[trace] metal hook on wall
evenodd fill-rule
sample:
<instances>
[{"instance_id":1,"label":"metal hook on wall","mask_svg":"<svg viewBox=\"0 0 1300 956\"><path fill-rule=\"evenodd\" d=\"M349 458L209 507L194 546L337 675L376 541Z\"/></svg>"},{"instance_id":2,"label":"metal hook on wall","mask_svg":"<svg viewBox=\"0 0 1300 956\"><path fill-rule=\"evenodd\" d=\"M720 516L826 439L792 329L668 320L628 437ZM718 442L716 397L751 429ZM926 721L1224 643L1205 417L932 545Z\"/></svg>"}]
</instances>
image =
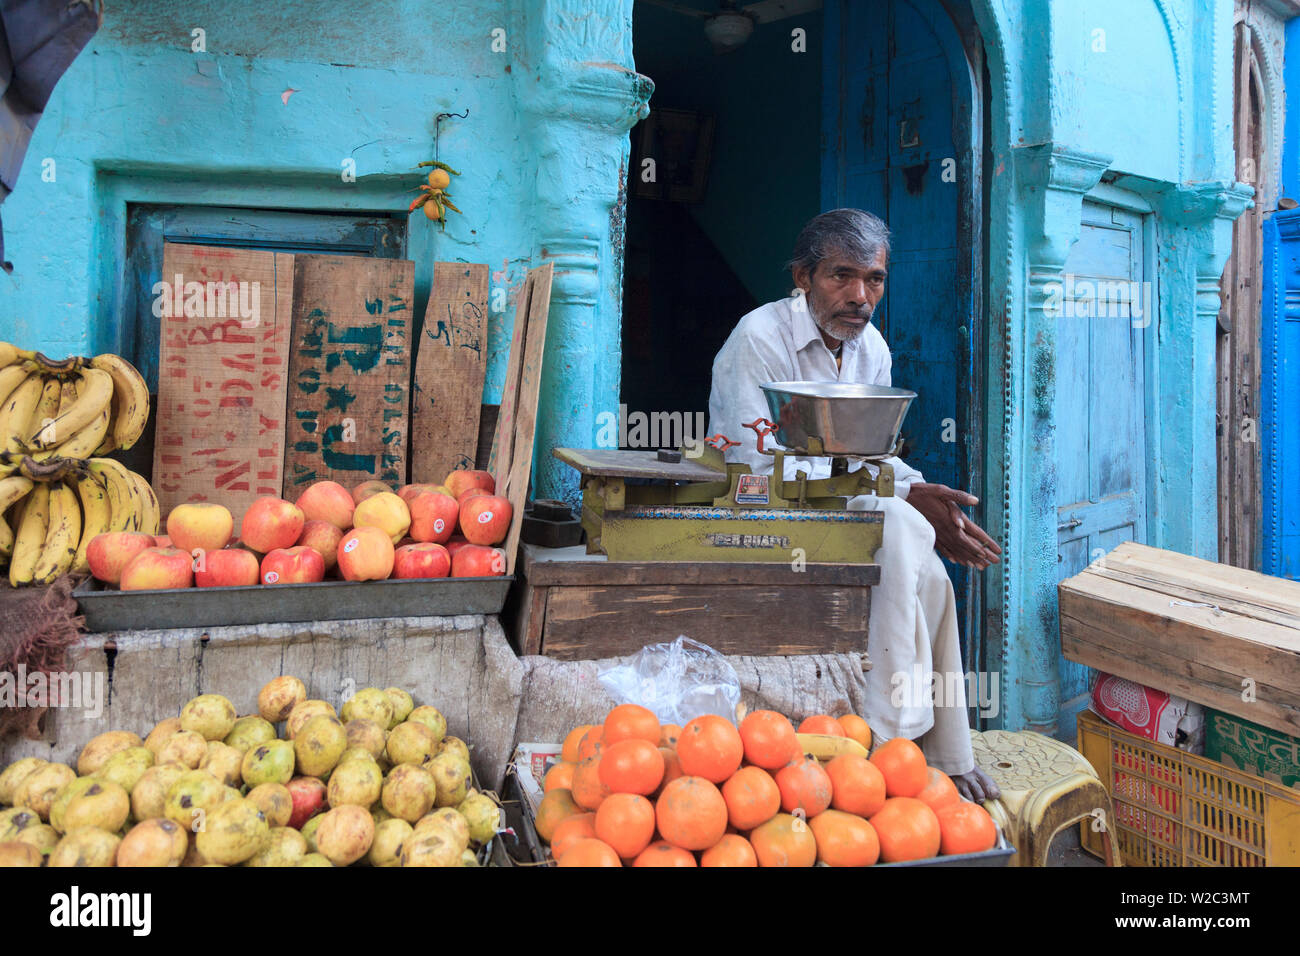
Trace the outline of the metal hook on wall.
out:
<instances>
[{"instance_id":1,"label":"metal hook on wall","mask_svg":"<svg viewBox=\"0 0 1300 956\"><path fill-rule=\"evenodd\" d=\"M436 115L435 120L434 149L434 155L435 161L439 159L439 146L440 128L444 120L451 118L467 118L469 114L469 110L467 107L464 113L440 113Z\"/></svg>"}]
</instances>

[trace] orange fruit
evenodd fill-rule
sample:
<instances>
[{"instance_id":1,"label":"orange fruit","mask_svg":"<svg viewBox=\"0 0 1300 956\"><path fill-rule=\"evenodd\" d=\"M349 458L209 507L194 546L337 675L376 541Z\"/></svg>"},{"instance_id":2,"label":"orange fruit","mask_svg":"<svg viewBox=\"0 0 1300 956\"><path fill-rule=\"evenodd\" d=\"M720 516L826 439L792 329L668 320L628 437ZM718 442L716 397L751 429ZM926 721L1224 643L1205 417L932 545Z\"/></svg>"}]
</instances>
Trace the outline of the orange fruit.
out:
<instances>
[{"instance_id":1,"label":"orange fruit","mask_svg":"<svg viewBox=\"0 0 1300 956\"><path fill-rule=\"evenodd\" d=\"M664 776L665 760L659 748L645 740L634 738L620 741L608 746L599 756L599 780L613 793L652 794L659 788Z\"/></svg>"},{"instance_id":2,"label":"orange fruit","mask_svg":"<svg viewBox=\"0 0 1300 956\"><path fill-rule=\"evenodd\" d=\"M684 775L665 786L656 804L656 819L660 835L669 843L687 850L702 850L711 847L725 834L728 821L728 807L722 795L714 784L700 777Z\"/></svg>"},{"instance_id":3,"label":"orange fruit","mask_svg":"<svg viewBox=\"0 0 1300 956\"><path fill-rule=\"evenodd\" d=\"M595 826L595 813L579 812L566 817L555 827L550 844L552 855L556 860L575 842L581 839L593 839L597 837Z\"/></svg>"},{"instance_id":4,"label":"orange fruit","mask_svg":"<svg viewBox=\"0 0 1300 956\"><path fill-rule=\"evenodd\" d=\"M749 839L760 867L810 867L815 864L817 857L816 841L810 828L804 820L782 812L751 832Z\"/></svg>"},{"instance_id":5,"label":"orange fruit","mask_svg":"<svg viewBox=\"0 0 1300 956\"><path fill-rule=\"evenodd\" d=\"M633 862L633 867L694 867L698 865L693 854L681 848L672 845L665 841L660 840L650 844Z\"/></svg>"},{"instance_id":6,"label":"orange fruit","mask_svg":"<svg viewBox=\"0 0 1300 956\"><path fill-rule=\"evenodd\" d=\"M873 734L870 727L862 717L852 714L846 714L836 718L847 737L856 741L870 751Z\"/></svg>"},{"instance_id":7,"label":"orange fruit","mask_svg":"<svg viewBox=\"0 0 1300 956\"><path fill-rule=\"evenodd\" d=\"M879 769L866 758L851 754L842 754L829 761L824 768L832 786L831 806L837 810L869 818L880 809L887 797L884 778Z\"/></svg>"},{"instance_id":8,"label":"orange fruit","mask_svg":"<svg viewBox=\"0 0 1300 956\"><path fill-rule=\"evenodd\" d=\"M584 810L596 811L610 792L600 779L600 770L601 756L598 754L579 763L574 772L573 784L571 789L574 802Z\"/></svg>"},{"instance_id":9,"label":"orange fruit","mask_svg":"<svg viewBox=\"0 0 1300 956\"><path fill-rule=\"evenodd\" d=\"M798 727L798 732L834 736L846 736L844 729L836 719L827 715L813 715L805 719Z\"/></svg>"},{"instance_id":10,"label":"orange fruit","mask_svg":"<svg viewBox=\"0 0 1300 956\"><path fill-rule=\"evenodd\" d=\"M576 761L578 763L599 753L603 745L603 727L592 724L580 738L577 746Z\"/></svg>"},{"instance_id":11,"label":"orange fruit","mask_svg":"<svg viewBox=\"0 0 1300 956\"><path fill-rule=\"evenodd\" d=\"M578 751L579 742L588 730L592 729L594 725L580 725L569 732L564 741L562 747L561 757L563 761L576 764L579 760Z\"/></svg>"},{"instance_id":12,"label":"orange fruit","mask_svg":"<svg viewBox=\"0 0 1300 956\"><path fill-rule=\"evenodd\" d=\"M692 720L683 728L676 749L684 775L701 777L715 784L719 784L726 780L739 768L744 755L743 743L738 731L731 722L717 715L703 715Z\"/></svg>"},{"instance_id":13,"label":"orange fruit","mask_svg":"<svg viewBox=\"0 0 1300 956\"><path fill-rule=\"evenodd\" d=\"M661 735L660 723L654 713L642 706L634 704L625 704L614 707L608 714L604 723L604 741L607 746L623 740L637 738L644 739L657 746Z\"/></svg>"},{"instance_id":14,"label":"orange fruit","mask_svg":"<svg viewBox=\"0 0 1300 956\"><path fill-rule=\"evenodd\" d=\"M650 843L654 836L656 821L654 805L643 796L631 793L614 793L603 801L596 813L595 827L597 838L614 848L620 858L626 860L635 859Z\"/></svg>"},{"instance_id":15,"label":"orange fruit","mask_svg":"<svg viewBox=\"0 0 1300 956\"><path fill-rule=\"evenodd\" d=\"M867 820L853 814L831 809L819 814L807 822L816 840L817 859L829 866L844 867L861 867L875 864L880 854L879 840L873 827Z\"/></svg>"},{"instance_id":16,"label":"orange fruit","mask_svg":"<svg viewBox=\"0 0 1300 956\"><path fill-rule=\"evenodd\" d=\"M934 767L927 767L927 782L924 788L917 794L917 798L928 804L937 813L940 809L953 805L962 799L954 783L946 773Z\"/></svg>"},{"instance_id":17,"label":"orange fruit","mask_svg":"<svg viewBox=\"0 0 1300 956\"><path fill-rule=\"evenodd\" d=\"M662 724L659 743L659 747L675 748L680 737L682 729L679 725L673 724Z\"/></svg>"},{"instance_id":18,"label":"orange fruit","mask_svg":"<svg viewBox=\"0 0 1300 956\"><path fill-rule=\"evenodd\" d=\"M776 770L784 766L800 754L800 748L793 725L785 716L771 710L761 710L748 713L739 726L739 733L743 744L745 761L768 770Z\"/></svg>"},{"instance_id":19,"label":"orange fruit","mask_svg":"<svg viewBox=\"0 0 1300 956\"><path fill-rule=\"evenodd\" d=\"M726 834L714 845L701 854L699 866L704 867L758 867L756 854L751 844L742 836L734 834Z\"/></svg>"},{"instance_id":20,"label":"orange fruit","mask_svg":"<svg viewBox=\"0 0 1300 956\"><path fill-rule=\"evenodd\" d=\"M572 792L567 789L555 789L545 794L539 806L535 819L535 829L543 840L550 844L558 824L567 817L584 811L575 801Z\"/></svg>"},{"instance_id":21,"label":"orange fruit","mask_svg":"<svg viewBox=\"0 0 1300 956\"><path fill-rule=\"evenodd\" d=\"M815 759L800 756L779 770L774 777L781 794L781 807L789 814L798 809L802 811L806 819L819 814L830 806L832 795L832 783L826 772Z\"/></svg>"},{"instance_id":22,"label":"orange fruit","mask_svg":"<svg viewBox=\"0 0 1300 956\"><path fill-rule=\"evenodd\" d=\"M562 761L553 765L544 777L544 792L548 792L554 789L571 789L573 776L576 765L570 762Z\"/></svg>"},{"instance_id":23,"label":"orange fruit","mask_svg":"<svg viewBox=\"0 0 1300 956\"><path fill-rule=\"evenodd\" d=\"M668 783L684 775L675 749L660 747L659 751L664 759L664 773L660 784L653 796L657 797Z\"/></svg>"},{"instance_id":24,"label":"orange fruit","mask_svg":"<svg viewBox=\"0 0 1300 956\"><path fill-rule=\"evenodd\" d=\"M875 830L880 844L880 861L888 863L930 858L938 855L941 844L941 833L938 819L934 811L922 801L909 797L893 797L887 799L882 808L868 820Z\"/></svg>"},{"instance_id":25,"label":"orange fruit","mask_svg":"<svg viewBox=\"0 0 1300 956\"><path fill-rule=\"evenodd\" d=\"M598 839L590 838L579 840L572 844L558 862L558 867L621 867L622 863L614 849Z\"/></svg>"},{"instance_id":26,"label":"orange fruit","mask_svg":"<svg viewBox=\"0 0 1300 956\"><path fill-rule=\"evenodd\" d=\"M757 766L747 766L740 769L723 784L721 791L727 805L730 825L739 831L748 831L768 821L781 810L781 793L776 783L768 772Z\"/></svg>"},{"instance_id":27,"label":"orange fruit","mask_svg":"<svg viewBox=\"0 0 1300 956\"><path fill-rule=\"evenodd\" d=\"M916 797L927 784L927 766L921 748L912 741L902 737L894 738L879 746L869 759L881 772L885 781L887 797Z\"/></svg>"},{"instance_id":28,"label":"orange fruit","mask_svg":"<svg viewBox=\"0 0 1300 956\"><path fill-rule=\"evenodd\" d=\"M991 816L982 806L966 800L960 800L954 804L945 806L936 811L940 832L940 852L945 855L983 852L993 848L997 839L996 826Z\"/></svg>"}]
</instances>

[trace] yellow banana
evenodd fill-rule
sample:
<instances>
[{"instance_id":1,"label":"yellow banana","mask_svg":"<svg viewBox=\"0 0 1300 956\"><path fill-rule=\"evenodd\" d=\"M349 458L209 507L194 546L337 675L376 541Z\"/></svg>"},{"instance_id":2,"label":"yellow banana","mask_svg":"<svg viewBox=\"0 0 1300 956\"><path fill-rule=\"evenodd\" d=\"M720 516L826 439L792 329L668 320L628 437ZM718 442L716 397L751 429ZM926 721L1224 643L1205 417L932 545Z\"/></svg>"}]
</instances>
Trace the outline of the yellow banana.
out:
<instances>
[{"instance_id":1,"label":"yellow banana","mask_svg":"<svg viewBox=\"0 0 1300 956\"><path fill-rule=\"evenodd\" d=\"M845 754L868 757L868 751L857 741L847 737L807 733L796 734L802 752L824 762Z\"/></svg>"},{"instance_id":2,"label":"yellow banana","mask_svg":"<svg viewBox=\"0 0 1300 956\"><path fill-rule=\"evenodd\" d=\"M148 482L138 473L127 471L134 483L138 497L142 505L139 531L152 535L158 534L161 521L160 516L160 506L156 495Z\"/></svg>"},{"instance_id":3,"label":"yellow banana","mask_svg":"<svg viewBox=\"0 0 1300 956\"><path fill-rule=\"evenodd\" d=\"M33 485L30 479L20 475L13 475L0 480L0 561L6 561L12 553L15 539L13 530L4 518L5 511L29 492Z\"/></svg>"},{"instance_id":4,"label":"yellow banana","mask_svg":"<svg viewBox=\"0 0 1300 956\"><path fill-rule=\"evenodd\" d=\"M43 390L43 379L39 373L28 374L25 379L11 394L0 407L0 441L4 442L4 450L14 452L24 451L26 430Z\"/></svg>"},{"instance_id":5,"label":"yellow banana","mask_svg":"<svg viewBox=\"0 0 1300 956\"><path fill-rule=\"evenodd\" d=\"M92 473L105 487L111 507L112 516L109 530L114 532L139 530L140 526L139 516L142 507L129 471L116 460L108 458L92 458L87 462Z\"/></svg>"},{"instance_id":6,"label":"yellow banana","mask_svg":"<svg viewBox=\"0 0 1300 956\"><path fill-rule=\"evenodd\" d=\"M13 344L6 342L0 342L0 368L13 364L19 359L19 351Z\"/></svg>"},{"instance_id":7,"label":"yellow banana","mask_svg":"<svg viewBox=\"0 0 1300 956\"><path fill-rule=\"evenodd\" d=\"M24 383L31 371L30 366L25 361L0 368L0 402L6 402L17 387Z\"/></svg>"},{"instance_id":8,"label":"yellow banana","mask_svg":"<svg viewBox=\"0 0 1300 956\"><path fill-rule=\"evenodd\" d=\"M82 429L69 437L59 445L31 454L32 458L39 461L54 457L85 459L96 453L97 449L109 433L110 407L105 404L98 416Z\"/></svg>"},{"instance_id":9,"label":"yellow banana","mask_svg":"<svg viewBox=\"0 0 1300 956\"><path fill-rule=\"evenodd\" d=\"M109 531L112 519L112 509L106 487L98 481L94 474L88 468L81 471L75 479L76 487L83 515L81 538L69 570L74 574L86 574L89 570L87 549L90 542L98 535Z\"/></svg>"},{"instance_id":10,"label":"yellow banana","mask_svg":"<svg viewBox=\"0 0 1300 956\"><path fill-rule=\"evenodd\" d=\"M42 554L49 526L50 506L50 486L39 482L28 495L16 532L13 554L10 560L9 575L10 584L15 587L24 586L32 582L36 565Z\"/></svg>"},{"instance_id":11,"label":"yellow banana","mask_svg":"<svg viewBox=\"0 0 1300 956\"><path fill-rule=\"evenodd\" d=\"M136 368L123 357L110 353L104 353L91 360L91 367L105 371L110 375L114 385L112 430L114 446L121 449L129 449L136 443L146 426L149 413L149 395L146 382Z\"/></svg>"},{"instance_id":12,"label":"yellow banana","mask_svg":"<svg viewBox=\"0 0 1300 956\"><path fill-rule=\"evenodd\" d=\"M56 377L44 377L40 396L27 425L23 436L25 443L29 443L38 431L57 418L59 412L62 384Z\"/></svg>"},{"instance_id":13,"label":"yellow banana","mask_svg":"<svg viewBox=\"0 0 1300 956\"><path fill-rule=\"evenodd\" d=\"M57 418L43 428L34 438L32 443L36 449L41 450L57 445L91 423L103 408L111 404L114 386L112 376L101 369L87 368L82 373L82 380L78 387L77 400L67 412L60 412Z\"/></svg>"},{"instance_id":14,"label":"yellow banana","mask_svg":"<svg viewBox=\"0 0 1300 956\"><path fill-rule=\"evenodd\" d=\"M81 536L82 513L76 492L63 481L50 484L50 516L48 529L43 548L33 572L32 583L39 586L48 585L69 569L75 556Z\"/></svg>"}]
</instances>

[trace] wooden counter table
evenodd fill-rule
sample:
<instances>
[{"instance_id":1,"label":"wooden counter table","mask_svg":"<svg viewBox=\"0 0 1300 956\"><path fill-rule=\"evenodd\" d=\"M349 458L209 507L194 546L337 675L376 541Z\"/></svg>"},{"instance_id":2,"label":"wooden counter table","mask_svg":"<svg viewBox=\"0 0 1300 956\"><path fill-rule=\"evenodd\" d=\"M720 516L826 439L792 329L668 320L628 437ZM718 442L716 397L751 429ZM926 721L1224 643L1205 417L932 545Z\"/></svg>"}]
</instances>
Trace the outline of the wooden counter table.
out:
<instances>
[{"instance_id":1,"label":"wooden counter table","mask_svg":"<svg viewBox=\"0 0 1300 956\"><path fill-rule=\"evenodd\" d=\"M791 655L821 653L866 652L871 590L880 581L880 566L873 564L807 564L799 571L784 563L611 562L603 555L589 555L583 546L551 550L523 544L516 582L502 619L513 627L512 641L519 653L572 660L605 658L633 654L647 644L673 641L681 633L728 655Z\"/></svg>"}]
</instances>

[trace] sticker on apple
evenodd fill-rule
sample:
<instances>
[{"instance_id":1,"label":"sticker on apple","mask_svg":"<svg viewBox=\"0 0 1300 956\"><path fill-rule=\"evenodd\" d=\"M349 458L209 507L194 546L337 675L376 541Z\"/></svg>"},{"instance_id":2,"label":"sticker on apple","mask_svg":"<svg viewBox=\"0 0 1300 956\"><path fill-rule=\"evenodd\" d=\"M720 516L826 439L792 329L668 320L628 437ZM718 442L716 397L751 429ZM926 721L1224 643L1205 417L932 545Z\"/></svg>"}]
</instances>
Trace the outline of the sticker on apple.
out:
<instances>
[{"instance_id":1,"label":"sticker on apple","mask_svg":"<svg viewBox=\"0 0 1300 956\"><path fill-rule=\"evenodd\" d=\"M480 513L477 519L480 524L485 524L493 520L494 515L492 511L488 510Z\"/></svg>"},{"instance_id":2,"label":"sticker on apple","mask_svg":"<svg viewBox=\"0 0 1300 956\"><path fill-rule=\"evenodd\" d=\"M278 572L274 571L268 571L264 577L264 582L267 584L275 584L279 578Z\"/></svg>"},{"instance_id":3,"label":"sticker on apple","mask_svg":"<svg viewBox=\"0 0 1300 956\"><path fill-rule=\"evenodd\" d=\"M353 538L344 545L343 550L346 553L351 553L359 545L359 538Z\"/></svg>"},{"instance_id":4,"label":"sticker on apple","mask_svg":"<svg viewBox=\"0 0 1300 956\"><path fill-rule=\"evenodd\" d=\"M434 526L435 533L441 533L446 526L444 519L439 517L435 519Z\"/></svg>"}]
</instances>

